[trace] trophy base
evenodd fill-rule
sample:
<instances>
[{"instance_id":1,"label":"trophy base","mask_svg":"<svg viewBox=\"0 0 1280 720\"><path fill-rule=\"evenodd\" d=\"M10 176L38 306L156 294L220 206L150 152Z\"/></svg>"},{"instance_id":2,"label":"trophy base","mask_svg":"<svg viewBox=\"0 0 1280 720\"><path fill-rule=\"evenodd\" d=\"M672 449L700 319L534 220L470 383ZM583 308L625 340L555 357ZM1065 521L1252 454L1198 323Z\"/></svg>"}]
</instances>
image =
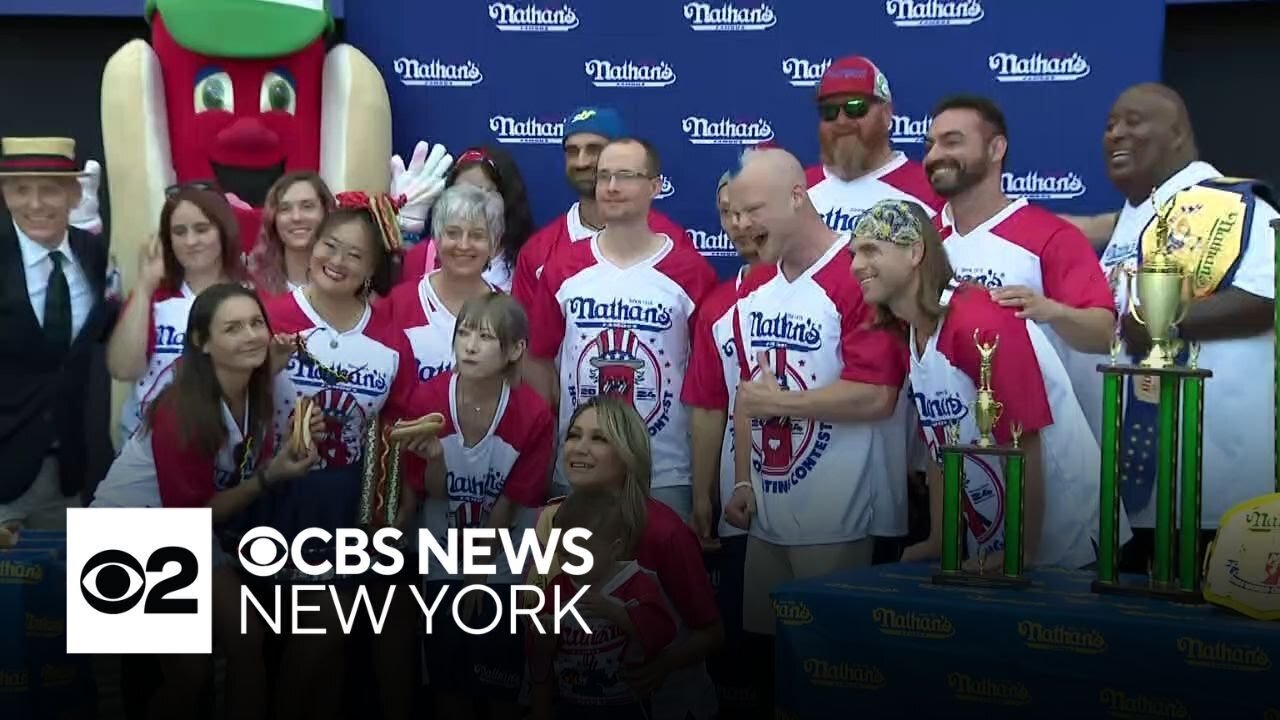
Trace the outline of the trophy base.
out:
<instances>
[{"instance_id":1,"label":"trophy base","mask_svg":"<svg viewBox=\"0 0 1280 720\"><path fill-rule=\"evenodd\" d=\"M996 573L989 574L966 571L947 572L943 571L933 575L932 580L933 584L992 589L1011 589L1020 590L1029 588L1031 584L1030 578L1023 576L1012 577Z\"/></svg>"},{"instance_id":2,"label":"trophy base","mask_svg":"<svg viewBox=\"0 0 1280 720\"><path fill-rule=\"evenodd\" d=\"M1166 600L1186 604L1205 604L1205 600L1201 590L1187 591L1182 589L1173 584L1162 584L1152 580L1145 585L1135 583L1111 582L1096 580L1091 583L1091 591L1095 594L1141 597Z\"/></svg>"}]
</instances>

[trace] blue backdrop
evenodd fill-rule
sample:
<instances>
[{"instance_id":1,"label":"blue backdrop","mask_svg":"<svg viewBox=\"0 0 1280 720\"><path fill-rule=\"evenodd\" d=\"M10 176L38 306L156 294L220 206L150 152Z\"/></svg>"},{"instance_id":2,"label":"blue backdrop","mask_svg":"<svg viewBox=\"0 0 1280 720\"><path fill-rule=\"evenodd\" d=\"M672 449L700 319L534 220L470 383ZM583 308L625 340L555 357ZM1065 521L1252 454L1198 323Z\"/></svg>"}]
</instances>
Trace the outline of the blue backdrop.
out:
<instances>
[{"instance_id":1,"label":"blue backdrop","mask_svg":"<svg viewBox=\"0 0 1280 720\"><path fill-rule=\"evenodd\" d=\"M1105 177L1100 140L1109 106L1126 85L1160 78L1165 0L983 1L900 0L843 2L821 0L684 2L680 0L531 0L443 2L383 0L346 4L346 39L373 58L391 87L396 151L407 156L418 138L444 143L456 154L470 144L500 142L513 152L529 185L535 218L540 225L565 210L574 197L565 182L559 141L564 114L586 103L614 104L624 113L633 132L657 143L667 183L658 207L690 230L709 253L724 252L713 196L716 180L747 144L773 138L808 164L817 160L817 120L813 100L817 80L830 59L854 53L870 56L887 75L895 100L895 145L919 160L930 107L947 93L974 92L994 97L1006 111L1012 139L1005 189L1044 200L1055 211L1098 211L1117 208L1121 200ZM729 257L718 258L722 274L734 264Z\"/></svg>"}]
</instances>

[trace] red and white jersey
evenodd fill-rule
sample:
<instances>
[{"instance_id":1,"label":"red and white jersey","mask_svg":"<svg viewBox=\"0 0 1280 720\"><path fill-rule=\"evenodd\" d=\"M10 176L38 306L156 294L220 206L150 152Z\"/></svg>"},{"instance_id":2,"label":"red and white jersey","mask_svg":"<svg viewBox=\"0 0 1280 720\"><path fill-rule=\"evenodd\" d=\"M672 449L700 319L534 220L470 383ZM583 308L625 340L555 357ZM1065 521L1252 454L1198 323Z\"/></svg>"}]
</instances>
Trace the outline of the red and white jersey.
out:
<instances>
[{"instance_id":1,"label":"red and white jersey","mask_svg":"<svg viewBox=\"0 0 1280 720\"><path fill-rule=\"evenodd\" d=\"M888 199L905 200L921 205L932 218L942 207L944 201L935 194L925 175L922 165L895 151L888 162L880 168L850 181L844 181L820 165L806 169L809 198L828 226L836 232L845 233L851 232L858 218L876 203Z\"/></svg>"},{"instance_id":2,"label":"red and white jersey","mask_svg":"<svg viewBox=\"0 0 1280 720\"><path fill-rule=\"evenodd\" d=\"M654 658L675 639L675 623L670 609L664 601L660 585L654 577L632 560L626 563L612 578L597 588L601 594L618 602L625 608L635 632L631 635L609 620L584 612L583 617L591 632L585 632L575 621L562 624L554 663L557 693L561 699L574 706L617 706L642 702L621 677L627 665L640 665ZM561 598L573 598L582 586L568 573L560 573L551 582L548 592L558 592Z\"/></svg>"},{"instance_id":3,"label":"red and white jersey","mask_svg":"<svg viewBox=\"0 0 1280 720\"><path fill-rule=\"evenodd\" d=\"M894 536L906 533L906 509L908 404L905 392L900 392L893 416L877 422L839 423L804 417L752 419L752 481L758 509L749 533L777 545L804 545L854 541L870 535ZM870 329L874 310L863 302L860 286L850 275L846 236L840 236L814 265L789 283L777 265L755 267L739 289L734 326L736 351L741 359L740 380L754 380L762 373L756 358L760 352L785 391L811 391L841 381L904 388L907 357L899 339L886 331Z\"/></svg>"},{"instance_id":4,"label":"red and white jersey","mask_svg":"<svg viewBox=\"0 0 1280 720\"><path fill-rule=\"evenodd\" d=\"M1045 511L1039 551L1033 564L1078 568L1093 562L1099 514L1100 451L1055 348L1034 322L1018 319L1012 309L999 307L980 286L966 285L947 289L941 299L948 311L921 353L917 355L914 328L911 333L910 378L913 396L931 455L941 465L938 447L947 443L946 425L959 424L959 444L973 443L980 437L972 409L976 401L981 361L974 339L975 330L984 344L998 341L991 368L991 388L996 400L1003 406L993 433L998 444L1010 444L1012 423L1020 423L1024 433L1039 433L1045 493ZM1005 485L1003 466L997 458L966 454L965 463L966 484L961 506L967 520L970 555L1004 549ZM1124 525L1121 540L1129 539L1128 525Z\"/></svg>"},{"instance_id":5,"label":"red and white jersey","mask_svg":"<svg viewBox=\"0 0 1280 720\"><path fill-rule=\"evenodd\" d=\"M428 274L415 283L402 283L394 287L383 303L391 315L393 324L403 330L412 350L415 360L415 374L420 382L425 382L451 369L454 362L452 343L456 324L456 317L439 298L429 280L438 270ZM490 289L499 290L495 286L490 285Z\"/></svg>"},{"instance_id":6,"label":"red and white jersey","mask_svg":"<svg viewBox=\"0 0 1280 720\"><path fill-rule=\"evenodd\" d=\"M547 264L530 317L530 355L558 363L560 378L560 427L566 427L575 408L598 394L612 395L635 407L646 424L652 439L652 487L685 486L690 484L689 412L679 400L690 353L691 320L700 301L715 286L716 276L709 264L695 249L666 237L663 247L649 258L624 269L616 266L603 257L597 236L586 242L576 244Z\"/></svg>"},{"instance_id":7,"label":"red and white jersey","mask_svg":"<svg viewBox=\"0 0 1280 720\"><path fill-rule=\"evenodd\" d=\"M121 438L126 439L132 436L140 424L150 402L172 381L174 364L182 353L189 314L196 295L184 281L179 290L157 289L151 298L150 319L148 326L147 349L147 367L144 375L135 382L122 408L121 415ZM133 295L128 302L134 302Z\"/></svg>"},{"instance_id":8,"label":"red and white jersey","mask_svg":"<svg viewBox=\"0 0 1280 720\"><path fill-rule=\"evenodd\" d=\"M724 503L731 497L735 483L733 429L733 408L740 375L739 363L733 339L733 319L737 293L748 268L743 267L735 279L720 284L705 299L696 319L691 358L681 399L686 405L713 410L726 410L727 423L721 447L719 466L719 496ZM744 531L728 523L721 514L717 535L722 538L744 535Z\"/></svg>"},{"instance_id":9,"label":"red and white jersey","mask_svg":"<svg viewBox=\"0 0 1280 720\"><path fill-rule=\"evenodd\" d=\"M599 231L590 228L582 222L578 203L574 203L566 213L533 234L521 249L515 267L511 284L511 295L529 311L535 303L536 293L545 265L574 244L592 237ZM676 242L693 246L684 229L662 213L651 209L648 216L648 223L651 231L657 234L666 234Z\"/></svg>"},{"instance_id":10,"label":"red and white jersey","mask_svg":"<svg viewBox=\"0 0 1280 720\"><path fill-rule=\"evenodd\" d=\"M362 462L365 433L369 424L380 412L388 420L398 419L403 411L404 403L416 382L413 370L412 352L404 335L394 324L389 313L379 307L367 306L360 320L347 332L338 332L328 325L307 301L304 290L300 289L275 299L266 306L269 320L274 333L298 333L305 341L306 349L325 369L298 353L291 356L287 368L277 375L274 388L276 441L278 447L287 435L292 414L299 398L305 394L317 402L326 419L325 439L319 444L320 468L346 467Z\"/></svg>"},{"instance_id":11,"label":"red and white jersey","mask_svg":"<svg viewBox=\"0 0 1280 720\"><path fill-rule=\"evenodd\" d=\"M420 518L422 526L430 530L443 547L447 547L447 530L485 527L500 496L505 496L518 507L514 528L518 530L533 529L537 510L547 499L554 444L554 424L549 405L528 384L504 385L494 418L485 436L469 448L455 420L458 416L457 395L457 376L448 371L415 389L408 402L406 416L417 418L436 411L445 416L445 423L438 435L443 449L448 498L430 498L424 503ZM498 572L489 579L493 583L514 583L524 576L525 568L515 568L504 552L495 555ZM405 480L422 496L425 464L412 458L405 466ZM460 578L433 567L427 574L428 581Z\"/></svg>"}]
</instances>

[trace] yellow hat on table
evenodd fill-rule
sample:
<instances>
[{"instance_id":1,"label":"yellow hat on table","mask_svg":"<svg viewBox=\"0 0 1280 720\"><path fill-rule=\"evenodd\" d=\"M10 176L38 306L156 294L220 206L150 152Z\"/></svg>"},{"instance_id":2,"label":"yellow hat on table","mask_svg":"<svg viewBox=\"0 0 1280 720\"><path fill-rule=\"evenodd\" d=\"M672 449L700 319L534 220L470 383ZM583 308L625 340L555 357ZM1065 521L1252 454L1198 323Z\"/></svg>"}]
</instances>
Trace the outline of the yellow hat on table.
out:
<instances>
[{"instance_id":1,"label":"yellow hat on table","mask_svg":"<svg viewBox=\"0 0 1280 720\"><path fill-rule=\"evenodd\" d=\"M11 176L58 176L77 177L87 175L75 160L75 139L56 137L5 137L0 140L0 177Z\"/></svg>"}]
</instances>

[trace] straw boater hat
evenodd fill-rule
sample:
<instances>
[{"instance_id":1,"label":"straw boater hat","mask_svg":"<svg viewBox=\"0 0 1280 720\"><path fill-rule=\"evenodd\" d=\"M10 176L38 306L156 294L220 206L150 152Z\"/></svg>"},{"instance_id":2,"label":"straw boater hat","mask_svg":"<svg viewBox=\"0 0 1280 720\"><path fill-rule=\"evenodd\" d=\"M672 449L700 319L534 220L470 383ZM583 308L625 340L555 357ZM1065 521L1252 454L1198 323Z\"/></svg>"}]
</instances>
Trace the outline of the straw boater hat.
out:
<instances>
[{"instance_id":1,"label":"straw boater hat","mask_svg":"<svg viewBox=\"0 0 1280 720\"><path fill-rule=\"evenodd\" d=\"M81 177L88 174L76 163L75 152L75 141L70 138L48 137L30 138L6 137L0 140L0 177L15 176L52 176Z\"/></svg>"}]
</instances>

